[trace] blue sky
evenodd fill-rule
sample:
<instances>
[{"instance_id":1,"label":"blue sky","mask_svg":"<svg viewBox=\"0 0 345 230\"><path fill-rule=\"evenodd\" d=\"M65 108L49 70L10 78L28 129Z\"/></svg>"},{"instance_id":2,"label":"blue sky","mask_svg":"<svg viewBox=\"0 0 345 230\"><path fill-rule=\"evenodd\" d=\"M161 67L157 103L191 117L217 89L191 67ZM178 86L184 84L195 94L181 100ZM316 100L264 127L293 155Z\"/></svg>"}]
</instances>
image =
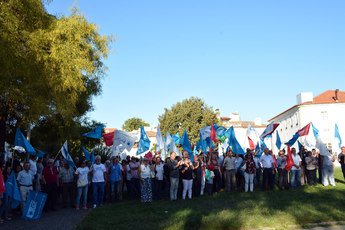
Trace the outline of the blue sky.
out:
<instances>
[{"instance_id":1,"label":"blue sky","mask_svg":"<svg viewBox=\"0 0 345 230\"><path fill-rule=\"evenodd\" d=\"M125 120L132 117L140 117L154 126L158 124L158 117L163 111L179 101L192 96L198 96L215 109L219 107L222 116L227 116L232 112L239 112L243 120L253 120L260 116L264 122L296 103L296 95L301 92L312 91L314 96L326 90L339 88L344 91L345 61L345 1L319 1L315 0L265 1L219 1L187 0L162 1L140 0L135 1L101 0L94 1L88 0L54 0L47 7L49 12L58 16L69 14L71 6L76 5L89 21L98 25L101 34L113 36L115 40L111 45L111 53L105 63L108 68L107 75L103 80L103 94L93 99L95 110L87 115L91 118L106 123L108 127L120 128Z\"/></svg>"}]
</instances>

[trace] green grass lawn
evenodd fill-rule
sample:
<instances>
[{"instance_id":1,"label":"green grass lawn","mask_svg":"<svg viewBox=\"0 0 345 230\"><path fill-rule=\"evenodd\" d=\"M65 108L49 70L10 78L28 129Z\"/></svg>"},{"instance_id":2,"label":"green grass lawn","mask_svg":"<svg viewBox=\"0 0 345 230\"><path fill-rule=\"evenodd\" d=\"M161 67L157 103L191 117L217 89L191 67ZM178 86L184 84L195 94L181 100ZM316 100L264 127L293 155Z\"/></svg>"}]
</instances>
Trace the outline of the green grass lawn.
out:
<instances>
[{"instance_id":1,"label":"green grass lawn","mask_svg":"<svg viewBox=\"0 0 345 230\"><path fill-rule=\"evenodd\" d=\"M325 187L318 185L314 187L306 186L299 190L291 191L281 191L277 190L270 192L254 191L254 193L235 192L231 193L222 192L212 197L205 196L184 201L180 200L175 202L167 201L154 202L150 204L142 204L138 201L125 201L112 205L107 205L101 208L94 209L79 225L77 229L196 229L254 229L268 227L278 229L291 229L296 228L296 225L302 227L309 223L314 223L345 220L345 184L339 167L336 171L337 184L336 187Z\"/></svg>"}]
</instances>

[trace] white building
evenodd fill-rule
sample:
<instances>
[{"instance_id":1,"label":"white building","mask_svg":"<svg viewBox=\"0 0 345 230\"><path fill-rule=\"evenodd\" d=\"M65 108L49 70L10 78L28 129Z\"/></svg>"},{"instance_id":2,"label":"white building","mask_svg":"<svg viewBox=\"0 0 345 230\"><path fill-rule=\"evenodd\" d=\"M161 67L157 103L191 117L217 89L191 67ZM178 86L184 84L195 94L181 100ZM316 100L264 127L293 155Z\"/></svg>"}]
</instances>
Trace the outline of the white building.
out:
<instances>
[{"instance_id":1,"label":"white building","mask_svg":"<svg viewBox=\"0 0 345 230\"><path fill-rule=\"evenodd\" d=\"M292 138L295 133L309 123L312 122L315 127L319 130L319 134L322 141L326 144L328 148L335 152L339 152L337 141L334 136L335 130L335 124L337 124L339 129L340 135L343 141L345 141L345 91L333 90L328 90L313 98L313 94L310 92L301 93L297 95L297 104L273 117L268 121L271 122L280 123L277 129L279 133L282 143L286 142ZM276 135L272 135L272 143L275 143L276 139ZM274 144L272 144L273 151L276 153L278 151ZM311 128L309 132L313 132Z\"/></svg>"}]
</instances>

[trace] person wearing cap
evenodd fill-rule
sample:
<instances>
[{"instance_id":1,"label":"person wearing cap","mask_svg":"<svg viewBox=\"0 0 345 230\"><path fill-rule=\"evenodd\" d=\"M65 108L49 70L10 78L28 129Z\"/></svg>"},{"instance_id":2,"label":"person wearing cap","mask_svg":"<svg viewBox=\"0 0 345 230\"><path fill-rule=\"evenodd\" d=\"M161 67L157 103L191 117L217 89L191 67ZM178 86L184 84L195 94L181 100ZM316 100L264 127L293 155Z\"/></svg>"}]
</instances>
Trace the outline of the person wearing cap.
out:
<instances>
[{"instance_id":1,"label":"person wearing cap","mask_svg":"<svg viewBox=\"0 0 345 230\"><path fill-rule=\"evenodd\" d=\"M43 182L45 189L45 193L49 194L48 195L46 205L46 210L51 210L55 211L56 209L56 204L58 188L59 187L58 172L57 167L53 165L54 161L53 159L49 159L48 162L47 166L43 169Z\"/></svg>"},{"instance_id":2,"label":"person wearing cap","mask_svg":"<svg viewBox=\"0 0 345 230\"><path fill-rule=\"evenodd\" d=\"M93 164L91 168L92 180L93 200L93 208L95 208L98 206L102 206L103 204L104 195L105 183L107 174L106 173L106 169L105 165L101 163L101 157L102 156L99 155L95 156L95 164Z\"/></svg>"},{"instance_id":3,"label":"person wearing cap","mask_svg":"<svg viewBox=\"0 0 345 230\"><path fill-rule=\"evenodd\" d=\"M152 194L151 175L151 168L146 157L144 157L138 171L140 179L141 185L141 202L145 203L150 202L152 202Z\"/></svg>"},{"instance_id":4,"label":"person wearing cap","mask_svg":"<svg viewBox=\"0 0 345 230\"><path fill-rule=\"evenodd\" d=\"M77 176L78 177L77 182L77 190L76 205L76 209L79 210L80 202L82 196L83 208L85 211L87 208L87 198L89 181L88 177L90 169L86 166L86 162L84 159L80 164L75 173Z\"/></svg>"}]
</instances>

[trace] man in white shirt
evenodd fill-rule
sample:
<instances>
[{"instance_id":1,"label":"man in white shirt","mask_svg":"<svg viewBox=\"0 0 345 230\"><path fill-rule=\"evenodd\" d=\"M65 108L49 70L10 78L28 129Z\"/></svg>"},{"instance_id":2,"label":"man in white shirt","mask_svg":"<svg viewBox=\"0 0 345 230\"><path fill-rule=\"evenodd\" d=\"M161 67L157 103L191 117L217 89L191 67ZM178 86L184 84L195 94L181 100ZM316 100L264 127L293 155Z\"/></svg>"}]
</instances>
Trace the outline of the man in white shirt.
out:
<instances>
[{"instance_id":1,"label":"man in white shirt","mask_svg":"<svg viewBox=\"0 0 345 230\"><path fill-rule=\"evenodd\" d=\"M231 187L234 190L236 190L236 173L235 158L233 155L232 150L228 150L226 158L225 158L223 163L225 179L225 189L228 193L229 192L231 191Z\"/></svg>"},{"instance_id":2,"label":"man in white shirt","mask_svg":"<svg viewBox=\"0 0 345 230\"><path fill-rule=\"evenodd\" d=\"M301 187L301 168L302 160L300 156L296 153L296 149L294 148L292 148L291 151L292 155L292 159L294 164L291 169L291 188L293 189L297 187L297 188Z\"/></svg>"},{"instance_id":3,"label":"man in white shirt","mask_svg":"<svg viewBox=\"0 0 345 230\"><path fill-rule=\"evenodd\" d=\"M33 183L32 185L33 180L33 176L31 172L30 171L30 164L29 162L25 162L24 165L24 169L18 173L17 179L21 196L22 200L22 208L24 208L25 202L28 195L31 190L33 190Z\"/></svg>"},{"instance_id":4,"label":"man in white shirt","mask_svg":"<svg viewBox=\"0 0 345 230\"><path fill-rule=\"evenodd\" d=\"M34 190L37 190L38 177L37 176L37 166L35 161L34 161L36 157L37 156L31 155L30 156L29 162L30 166L29 172L32 174L33 178L33 186Z\"/></svg>"},{"instance_id":5,"label":"man in white shirt","mask_svg":"<svg viewBox=\"0 0 345 230\"><path fill-rule=\"evenodd\" d=\"M271 190L273 190L273 184L274 186L273 179L273 170L274 166L273 164L274 162L272 157L269 152L269 149L267 148L264 149L264 153L260 158L260 162L263 168L263 177L262 186L262 190L267 190L268 188Z\"/></svg>"},{"instance_id":6,"label":"man in white shirt","mask_svg":"<svg viewBox=\"0 0 345 230\"><path fill-rule=\"evenodd\" d=\"M97 208L97 205L102 206L103 204L104 192L106 175L106 170L105 166L101 162L101 158L98 154L95 158L96 163L92 165L92 170L91 168L92 175L92 179L93 199L93 208Z\"/></svg>"}]
</instances>

